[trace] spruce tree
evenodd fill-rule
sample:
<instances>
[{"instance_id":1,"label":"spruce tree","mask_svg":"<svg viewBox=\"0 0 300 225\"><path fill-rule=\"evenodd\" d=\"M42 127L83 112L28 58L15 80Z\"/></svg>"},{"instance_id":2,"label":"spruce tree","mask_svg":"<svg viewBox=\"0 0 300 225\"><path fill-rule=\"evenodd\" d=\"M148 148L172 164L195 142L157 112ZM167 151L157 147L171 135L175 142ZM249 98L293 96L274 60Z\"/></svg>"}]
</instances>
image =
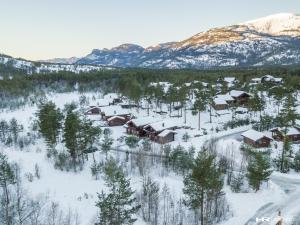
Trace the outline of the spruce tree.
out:
<instances>
[{"instance_id":1,"label":"spruce tree","mask_svg":"<svg viewBox=\"0 0 300 225\"><path fill-rule=\"evenodd\" d=\"M133 216L138 210L141 206L136 205L136 199L132 190L130 186L130 180L126 178L122 170L112 158L107 163L104 168L106 185L109 189L108 193L101 192L98 196L98 200L95 205L100 209L97 225L131 225L137 220Z\"/></svg>"},{"instance_id":2,"label":"spruce tree","mask_svg":"<svg viewBox=\"0 0 300 225\"><path fill-rule=\"evenodd\" d=\"M254 155L250 157L250 161L247 168L247 173L246 175L248 179L249 184L255 191L259 190L262 183L268 181L272 171L270 168L270 162L269 158L264 155L264 153L256 152L258 153L254 153Z\"/></svg>"},{"instance_id":3,"label":"spruce tree","mask_svg":"<svg viewBox=\"0 0 300 225\"><path fill-rule=\"evenodd\" d=\"M198 218L200 212L200 219L201 225L203 225L207 215L205 213L205 205L209 197L213 199L218 197L218 196L222 195L223 179L222 174L220 170L217 165L216 156L210 153L206 150L202 150L198 155L194 162L193 166L192 171L189 175L185 177L184 182L184 187L183 192L186 196L184 201L186 205L195 211L195 217Z\"/></svg>"}]
</instances>

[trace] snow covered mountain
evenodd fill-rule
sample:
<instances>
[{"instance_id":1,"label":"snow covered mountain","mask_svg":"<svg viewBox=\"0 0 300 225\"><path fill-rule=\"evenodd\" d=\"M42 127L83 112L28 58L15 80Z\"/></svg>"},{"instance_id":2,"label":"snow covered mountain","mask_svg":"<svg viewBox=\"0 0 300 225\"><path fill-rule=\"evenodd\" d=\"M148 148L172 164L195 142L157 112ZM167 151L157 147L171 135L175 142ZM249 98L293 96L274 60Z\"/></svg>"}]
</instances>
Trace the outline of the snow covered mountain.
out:
<instances>
[{"instance_id":1,"label":"snow covered mountain","mask_svg":"<svg viewBox=\"0 0 300 225\"><path fill-rule=\"evenodd\" d=\"M300 64L300 16L296 14L286 13L282 13L235 25L211 29L207 31L199 33L183 41L162 44L152 47L144 48L140 46L131 44L125 44L111 49L93 50L92 53L78 60L76 64L90 64L105 65L121 67L171 68L197 68L201 69L218 67L245 66L282 65L293 65Z\"/></svg>"},{"instance_id":2,"label":"snow covered mountain","mask_svg":"<svg viewBox=\"0 0 300 225\"><path fill-rule=\"evenodd\" d=\"M0 65L2 65L23 71L27 73L27 74L40 73L44 73L66 71L75 73L86 72L94 71L98 71L106 69L112 69L109 67L105 67L97 65L93 65L73 64L62 64L58 63L36 62L30 61L23 59L19 59L15 58L5 55L0 55Z\"/></svg>"}]
</instances>

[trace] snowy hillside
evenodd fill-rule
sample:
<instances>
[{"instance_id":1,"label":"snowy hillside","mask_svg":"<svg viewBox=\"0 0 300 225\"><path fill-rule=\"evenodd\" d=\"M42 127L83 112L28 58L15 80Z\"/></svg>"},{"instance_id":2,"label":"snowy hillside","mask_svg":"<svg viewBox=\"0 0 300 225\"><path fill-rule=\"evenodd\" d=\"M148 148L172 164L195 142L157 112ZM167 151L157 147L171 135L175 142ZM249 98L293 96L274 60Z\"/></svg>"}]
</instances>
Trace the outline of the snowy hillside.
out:
<instances>
[{"instance_id":1,"label":"snowy hillside","mask_svg":"<svg viewBox=\"0 0 300 225\"><path fill-rule=\"evenodd\" d=\"M77 73L86 72L96 71L100 71L104 69L110 69L112 68L100 66L94 65L68 64L48 63L39 62L35 62L22 59L18 59L8 56L4 55L0 55L0 64L12 67L16 69L24 71L28 74L39 73L48 73L64 71Z\"/></svg>"}]
</instances>

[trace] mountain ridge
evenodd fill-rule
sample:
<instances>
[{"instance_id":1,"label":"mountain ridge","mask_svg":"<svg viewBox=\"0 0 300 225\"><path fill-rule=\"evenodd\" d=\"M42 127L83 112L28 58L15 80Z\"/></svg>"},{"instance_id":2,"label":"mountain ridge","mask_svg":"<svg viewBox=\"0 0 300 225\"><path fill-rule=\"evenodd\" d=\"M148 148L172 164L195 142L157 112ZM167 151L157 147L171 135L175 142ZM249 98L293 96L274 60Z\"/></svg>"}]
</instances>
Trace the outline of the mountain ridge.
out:
<instances>
[{"instance_id":1,"label":"mountain ridge","mask_svg":"<svg viewBox=\"0 0 300 225\"><path fill-rule=\"evenodd\" d=\"M180 69L184 68L205 69L224 67L242 67L265 66L288 65L300 65L300 15L293 13L281 13L252 20L242 23L221 27L213 28L196 34L182 41L174 42L161 43L155 46L143 47L136 44L126 43L112 48L94 49L87 55L78 59L73 57L64 59L41 60L42 63L47 62L66 65L88 65L101 67L142 68L159 68Z\"/></svg>"}]
</instances>

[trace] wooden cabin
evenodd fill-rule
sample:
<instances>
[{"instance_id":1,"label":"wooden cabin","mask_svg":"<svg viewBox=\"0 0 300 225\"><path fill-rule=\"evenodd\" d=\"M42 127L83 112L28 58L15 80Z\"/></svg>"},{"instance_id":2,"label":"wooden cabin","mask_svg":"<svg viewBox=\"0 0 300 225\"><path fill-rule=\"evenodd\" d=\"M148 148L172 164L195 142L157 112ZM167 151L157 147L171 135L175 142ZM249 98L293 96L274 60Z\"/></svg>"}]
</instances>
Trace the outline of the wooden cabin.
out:
<instances>
[{"instance_id":1,"label":"wooden cabin","mask_svg":"<svg viewBox=\"0 0 300 225\"><path fill-rule=\"evenodd\" d=\"M235 102L241 105L242 105L248 102L248 101L251 96L251 95L246 92L242 91L233 90L229 92L229 95L233 98Z\"/></svg>"},{"instance_id":2,"label":"wooden cabin","mask_svg":"<svg viewBox=\"0 0 300 225\"><path fill-rule=\"evenodd\" d=\"M121 106L117 105L112 105L108 107L105 107L101 108L101 119L105 121L106 121L110 118L115 116L124 117L126 120L126 122L130 120L133 117L131 113L126 110L122 109Z\"/></svg>"},{"instance_id":3,"label":"wooden cabin","mask_svg":"<svg viewBox=\"0 0 300 225\"><path fill-rule=\"evenodd\" d=\"M163 131L156 136L155 141L159 143L160 144L165 144L171 142L175 140L175 134L177 133L172 130L169 130L167 129Z\"/></svg>"},{"instance_id":4,"label":"wooden cabin","mask_svg":"<svg viewBox=\"0 0 300 225\"><path fill-rule=\"evenodd\" d=\"M219 98L215 98L213 101L213 105L212 105L215 110L223 110L228 109L229 106L227 102L223 99Z\"/></svg>"},{"instance_id":5,"label":"wooden cabin","mask_svg":"<svg viewBox=\"0 0 300 225\"><path fill-rule=\"evenodd\" d=\"M265 148L270 146L270 142L272 141L272 138L269 137L263 133L256 131L252 129L242 133L243 140L244 142L245 143L255 148Z\"/></svg>"},{"instance_id":6,"label":"wooden cabin","mask_svg":"<svg viewBox=\"0 0 300 225\"><path fill-rule=\"evenodd\" d=\"M300 129L292 127L290 127L285 130L284 128L274 128L270 130L272 133L272 138L278 141L284 141L284 137L286 136L288 141L294 142L299 141L300 141Z\"/></svg>"},{"instance_id":7,"label":"wooden cabin","mask_svg":"<svg viewBox=\"0 0 300 225\"><path fill-rule=\"evenodd\" d=\"M101 113L101 108L97 106L90 106L90 108L86 110L85 114L88 115L100 115Z\"/></svg>"},{"instance_id":8,"label":"wooden cabin","mask_svg":"<svg viewBox=\"0 0 300 225\"><path fill-rule=\"evenodd\" d=\"M144 137L146 136L146 132L144 129L145 126L147 125L158 121L158 119L153 117L140 117L142 118L133 119L129 120L125 126L127 135L128 134L135 135L140 137Z\"/></svg>"},{"instance_id":9,"label":"wooden cabin","mask_svg":"<svg viewBox=\"0 0 300 225\"><path fill-rule=\"evenodd\" d=\"M121 126L125 124L128 120L124 117L120 116L114 116L107 119L108 126Z\"/></svg>"},{"instance_id":10,"label":"wooden cabin","mask_svg":"<svg viewBox=\"0 0 300 225\"><path fill-rule=\"evenodd\" d=\"M157 137L162 131L167 130L174 130L178 128L174 123L174 121L170 120L166 120L164 121L156 122L145 126L144 129L145 133L146 131L146 136L150 138L150 140L155 141L157 140Z\"/></svg>"}]
</instances>

